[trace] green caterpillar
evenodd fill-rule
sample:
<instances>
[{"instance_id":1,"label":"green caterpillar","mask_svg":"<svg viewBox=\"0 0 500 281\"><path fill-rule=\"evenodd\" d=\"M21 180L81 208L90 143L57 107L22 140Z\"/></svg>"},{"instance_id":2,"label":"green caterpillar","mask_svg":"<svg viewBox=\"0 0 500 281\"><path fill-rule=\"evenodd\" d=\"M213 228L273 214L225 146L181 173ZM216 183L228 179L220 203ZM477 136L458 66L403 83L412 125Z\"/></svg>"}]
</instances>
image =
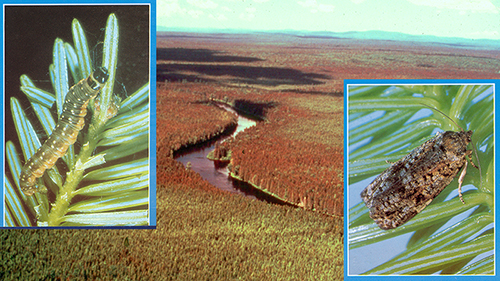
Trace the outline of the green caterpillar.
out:
<instances>
[{"instance_id":1,"label":"green caterpillar","mask_svg":"<svg viewBox=\"0 0 500 281\"><path fill-rule=\"evenodd\" d=\"M83 79L73 86L70 89L66 95L62 113L56 126L52 133L42 146L37 151L26 163L21 170L20 181L21 190L28 196L30 196L37 192L36 184L36 180L44 174L45 170L49 169L54 165L57 160L65 154L70 145L74 144L80 130L84 127L85 123L84 117L87 115L87 106L90 99L96 97L108 79L109 75L106 68L101 67L96 70L88 77Z\"/></svg>"}]
</instances>

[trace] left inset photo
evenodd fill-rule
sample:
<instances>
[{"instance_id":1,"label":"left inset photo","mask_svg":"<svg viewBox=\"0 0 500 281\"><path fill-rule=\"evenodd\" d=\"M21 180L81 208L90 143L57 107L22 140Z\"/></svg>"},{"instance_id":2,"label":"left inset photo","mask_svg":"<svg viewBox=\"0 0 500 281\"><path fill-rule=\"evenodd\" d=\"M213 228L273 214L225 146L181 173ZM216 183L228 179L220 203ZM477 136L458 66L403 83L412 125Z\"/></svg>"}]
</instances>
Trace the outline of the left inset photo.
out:
<instances>
[{"instance_id":1,"label":"left inset photo","mask_svg":"<svg viewBox=\"0 0 500 281\"><path fill-rule=\"evenodd\" d=\"M151 102L155 102L150 94L151 44L152 33L151 8L149 4L134 5L46 6L4 5L4 72L4 175L2 227L151 227L155 225L155 166L150 148L155 148L154 136L155 122L151 122Z\"/></svg>"}]
</instances>

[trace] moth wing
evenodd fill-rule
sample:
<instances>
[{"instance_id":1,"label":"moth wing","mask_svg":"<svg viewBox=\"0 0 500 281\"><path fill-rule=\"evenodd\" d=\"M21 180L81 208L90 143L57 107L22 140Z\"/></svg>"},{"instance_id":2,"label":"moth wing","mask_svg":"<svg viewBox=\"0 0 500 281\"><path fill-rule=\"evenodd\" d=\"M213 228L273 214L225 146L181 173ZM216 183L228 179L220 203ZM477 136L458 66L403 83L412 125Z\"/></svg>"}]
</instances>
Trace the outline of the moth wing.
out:
<instances>
[{"instance_id":1,"label":"moth wing","mask_svg":"<svg viewBox=\"0 0 500 281\"><path fill-rule=\"evenodd\" d=\"M432 174L441 169L443 165L443 160L446 156L439 146L435 145L441 136L440 135L430 140L413 150L403 158L392 165L380 175L366 188L362 191L361 196L366 205L370 210L370 217L383 229L391 229L403 224L412 218L427 206L444 188L447 184L441 188L442 183L437 183L438 187L425 188L432 179Z\"/></svg>"},{"instance_id":2,"label":"moth wing","mask_svg":"<svg viewBox=\"0 0 500 281\"><path fill-rule=\"evenodd\" d=\"M435 144L436 140L440 135L426 142L413 150L403 158L394 163L381 174L361 192L361 197L369 209L373 204L373 199L380 197L384 197L386 192L399 183L404 185L408 178L420 172L422 163L426 162L430 163L429 160L434 162L438 161L439 157L434 157L434 159L430 159L435 152Z\"/></svg>"}]
</instances>

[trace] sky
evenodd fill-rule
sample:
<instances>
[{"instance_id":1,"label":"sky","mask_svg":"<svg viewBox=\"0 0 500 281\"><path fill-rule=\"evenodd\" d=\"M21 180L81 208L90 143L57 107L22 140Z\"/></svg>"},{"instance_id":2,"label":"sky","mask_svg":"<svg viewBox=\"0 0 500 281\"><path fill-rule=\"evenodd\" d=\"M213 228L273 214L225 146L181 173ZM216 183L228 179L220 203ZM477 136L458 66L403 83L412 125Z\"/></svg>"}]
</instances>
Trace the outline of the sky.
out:
<instances>
[{"instance_id":1,"label":"sky","mask_svg":"<svg viewBox=\"0 0 500 281\"><path fill-rule=\"evenodd\" d=\"M413 35L431 35L443 37L456 37L474 39L495 39L500 40L500 0L157 0L157 26L160 31L161 27L174 28L192 28L227 29L265 31L293 30L300 31L327 31L340 32L377 30L381 31L400 32Z\"/></svg>"}]
</instances>

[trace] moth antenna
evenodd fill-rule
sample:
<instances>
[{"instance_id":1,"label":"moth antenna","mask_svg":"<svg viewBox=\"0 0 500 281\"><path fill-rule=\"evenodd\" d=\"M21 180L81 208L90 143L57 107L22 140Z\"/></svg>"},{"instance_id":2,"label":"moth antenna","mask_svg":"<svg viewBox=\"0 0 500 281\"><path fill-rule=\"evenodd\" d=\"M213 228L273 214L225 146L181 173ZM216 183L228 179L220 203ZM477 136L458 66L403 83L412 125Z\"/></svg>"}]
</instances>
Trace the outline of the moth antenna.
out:
<instances>
[{"instance_id":1,"label":"moth antenna","mask_svg":"<svg viewBox=\"0 0 500 281\"><path fill-rule=\"evenodd\" d=\"M432 110L436 111L440 113L451 121L458 127L463 131L464 131L462 127L461 127L451 118L441 111L437 109L422 103L418 103Z\"/></svg>"}]
</instances>

